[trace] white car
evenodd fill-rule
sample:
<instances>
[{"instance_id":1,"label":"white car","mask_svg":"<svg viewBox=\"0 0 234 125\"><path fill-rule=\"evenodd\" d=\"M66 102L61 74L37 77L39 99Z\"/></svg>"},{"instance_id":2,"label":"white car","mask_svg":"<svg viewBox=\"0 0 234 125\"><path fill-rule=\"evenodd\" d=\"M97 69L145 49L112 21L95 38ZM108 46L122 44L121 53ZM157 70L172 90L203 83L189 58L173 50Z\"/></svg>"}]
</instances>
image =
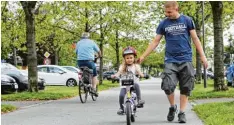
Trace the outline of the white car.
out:
<instances>
[{"instance_id":1,"label":"white car","mask_svg":"<svg viewBox=\"0 0 234 125\"><path fill-rule=\"evenodd\" d=\"M71 87L69 86L73 86L77 85L77 84L79 80L78 74L70 71L60 66L54 65L39 65L38 67L37 65L38 71L38 76L42 77L46 81L47 85L65 85Z\"/></svg>"},{"instance_id":2,"label":"white car","mask_svg":"<svg viewBox=\"0 0 234 125\"><path fill-rule=\"evenodd\" d=\"M76 73L79 73L80 71L81 70L73 66L62 66L60 67L66 68L66 69Z\"/></svg>"}]
</instances>

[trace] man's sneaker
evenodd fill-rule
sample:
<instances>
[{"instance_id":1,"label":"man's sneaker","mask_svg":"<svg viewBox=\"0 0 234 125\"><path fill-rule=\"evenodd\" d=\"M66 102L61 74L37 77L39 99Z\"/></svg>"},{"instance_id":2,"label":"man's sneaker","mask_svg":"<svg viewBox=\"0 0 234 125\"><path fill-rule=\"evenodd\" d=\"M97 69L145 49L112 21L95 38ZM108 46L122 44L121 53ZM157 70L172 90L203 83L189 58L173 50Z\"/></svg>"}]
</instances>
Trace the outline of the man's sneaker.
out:
<instances>
[{"instance_id":1,"label":"man's sneaker","mask_svg":"<svg viewBox=\"0 0 234 125\"><path fill-rule=\"evenodd\" d=\"M169 121L173 121L175 116L175 114L177 111L177 105L173 106L175 107L170 107L169 110L169 112L167 116L167 120Z\"/></svg>"},{"instance_id":2,"label":"man's sneaker","mask_svg":"<svg viewBox=\"0 0 234 125\"><path fill-rule=\"evenodd\" d=\"M179 123L186 123L186 119L184 111L183 113L179 113L178 115L178 119Z\"/></svg>"},{"instance_id":3,"label":"man's sneaker","mask_svg":"<svg viewBox=\"0 0 234 125\"><path fill-rule=\"evenodd\" d=\"M137 106L137 108L143 108L143 106L145 103L145 101L143 100L139 100Z\"/></svg>"},{"instance_id":4,"label":"man's sneaker","mask_svg":"<svg viewBox=\"0 0 234 125\"><path fill-rule=\"evenodd\" d=\"M118 115L124 115L124 110L120 108L117 112Z\"/></svg>"}]
</instances>

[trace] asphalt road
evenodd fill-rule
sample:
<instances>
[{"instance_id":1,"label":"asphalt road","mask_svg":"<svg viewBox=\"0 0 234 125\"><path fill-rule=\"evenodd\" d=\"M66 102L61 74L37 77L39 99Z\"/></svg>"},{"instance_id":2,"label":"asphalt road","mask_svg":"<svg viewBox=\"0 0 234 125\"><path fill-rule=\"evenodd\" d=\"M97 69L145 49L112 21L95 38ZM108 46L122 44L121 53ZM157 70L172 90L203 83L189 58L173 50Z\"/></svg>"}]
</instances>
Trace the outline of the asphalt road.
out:
<instances>
[{"instance_id":1,"label":"asphalt road","mask_svg":"<svg viewBox=\"0 0 234 125\"><path fill-rule=\"evenodd\" d=\"M117 111L119 107L118 100L119 88L112 89L100 92L98 99L95 103L89 95L87 102L84 104L81 103L78 97L62 100L51 101L44 103L25 107L13 112L1 115L1 124L4 125L126 125L126 117L117 115ZM165 94L160 88L161 79L154 78L152 79L143 81L140 83L142 94L142 99L144 99L146 103L143 109L138 109L136 120L132 125L179 125L177 115L172 123L167 121L166 118L168 112L169 104ZM197 118L196 114L191 110L192 106L189 103L186 110L187 121L186 125L203 125L202 121ZM176 102L179 108L179 93L180 92L176 91Z\"/></svg>"}]
</instances>

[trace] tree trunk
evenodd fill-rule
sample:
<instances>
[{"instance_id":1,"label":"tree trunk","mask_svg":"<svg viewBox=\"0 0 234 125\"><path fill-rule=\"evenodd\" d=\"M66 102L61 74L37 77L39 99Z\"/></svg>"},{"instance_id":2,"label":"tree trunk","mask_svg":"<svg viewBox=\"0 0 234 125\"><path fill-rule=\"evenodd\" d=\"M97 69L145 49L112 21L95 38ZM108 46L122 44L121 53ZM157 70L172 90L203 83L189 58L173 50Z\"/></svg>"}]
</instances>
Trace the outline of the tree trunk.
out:
<instances>
[{"instance_id":1,"label":"tree trunk","mask_svg":"<svg viewBox=\"0 0 234 125\"><path fill-rule=\"evenodd\" d=\"M201 10L202 2L197 2L196 16L195 14L196 18L196 20L194 20L194 22L196 26L196 32L198 36L198 37L201 41L201 24L202 26L201 21L202 23L201 18L199 18L201 14L200 15ZM201 84L202 75L201 68L201 63L200 56L196 48L196 83Z\"/></svg>"},{"instance_id":2,"label":"tree trunk","mask_svg":"<svg viewBox=\"0 0 234 125\"><path fill-rule=\"evenodd\" d=\"M221 1L211 1L210 3L212 7L213 18L214 36L214 90L218 91L222 90L226 90L227 88L224 83L224 73L223 56L223 34L222 19L223 5Z\"/></svg>"},{"instance_id":3,"label":"tree trunk","mask_svg":"<svg viewBox=\"0 0 234 125\"><path fill-rule=\"evenodd\" d=\"M13 57L14 65L17 66L17 58L16 47L13 47Z\"/></svg>"},{"instance_id":4,"label":"tree trunk","mask_svg":"<svg viewBox=\"0 0 234 125\"><path fill-rule=\"evenodd\" d=\"M31 92L35 91L38 92L37 83L38 78L37 69L37 57L35 41L35 27L34 18L33 9L35 8L36 2L37 1L21 1L21 4L23 8L25 13L26 29L26 37L28 53L28 73L29 91Z\"/></svg>"},{"instance_id":5,"label":"tree trunk","mask_svg":"<svg viewBox=\"0 0 234 125\"><path fill-rule=\"evenodd\" d=\"M197 82L195 83L201 84L202 73L201 70L201 65L200 56L196 48L196 80ZM196 31L199 39L201 39L201 33L200 26L197 26L197 27Z\"/></svg>"},{"instance_id":6,"label":"tree trunk","mask_svg":"<svg viewBox=\"0 0 234 125\"><path fill-rule=\"evenodd\" d=\"M100 58L99 73L99 84L102 85L103 81L103 58ZM103 57L103 44L104 36L102 24L100 24L100 32L101 30L100 39L100 44L99 49L100 47L101 54ZM100 21L101 23L103 19L102 16L102 12L103 11L99 10L100 16Z\"/></svg>"},{"instance_id":7,"label":"tree trunk","mask_svg":"<svg viewBox=\"0 0 234 125\"><path fill-rule=\"evenodd\" d=\"M99 71L99 76L100 74L99 79L99 84L102 85L103 81L103 58L100 58L100 62ZM104 37L102 32L101 31L101 36L100 47L101 55L103 55L103 43Z\"/></svg>"},{"instance_id":8,"label":"tree trunk","mask_svg":"<svg viewBox=\"0 0 234 125\"><path fill-rule=\"evenodd\" d=\"M85 16L87 20L85 24L85 32L89 32L89 26L88 17L89 19L88 10L86 6L85 9ZM85 3L86 3L86 2L85 1Z\"/></svg>"},{"instance_id":9,"label":"tree trunk","mask_svg":"<svg viewBox=\"0 0 234 125\"><path fill-rule=\"evenodd\" d=\"M116 50L115 48L116 52L116 56L117 62L116 61L117 69L117 71L120 65L120 61L119 52L119 45L118 38L119 40L118 36L119 38L118 30L116 30L116 40L115 44Z\"/></svg>"},{"instance_id":10,"label":"tree trunk","mask_svg":"<svg viewBox=\"0 0 234 125\"><path fill-rule=\"evenodd\" d=\"M152 66L149 66L148 74L150 74L152 69Z\"/></svg>"},{"instance_id":11,"label":"tree trunk","mask_svg":"<svg viewBox=\"0 0 234 125\"><path fill-rule=\"evenodd\" d=\"M58 65L59 55L59 50L57 49L55 49L55 65Z\"/></svg>"}]
</instances>

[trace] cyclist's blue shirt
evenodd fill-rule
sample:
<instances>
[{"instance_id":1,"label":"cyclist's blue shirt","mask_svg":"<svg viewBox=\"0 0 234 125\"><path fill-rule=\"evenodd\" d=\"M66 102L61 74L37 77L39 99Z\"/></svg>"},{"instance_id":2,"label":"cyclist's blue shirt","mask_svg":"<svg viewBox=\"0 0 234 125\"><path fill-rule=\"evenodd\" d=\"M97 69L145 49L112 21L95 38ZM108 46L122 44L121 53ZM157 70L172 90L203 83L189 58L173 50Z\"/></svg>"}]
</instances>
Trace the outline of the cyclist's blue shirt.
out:
<instances>
[{"instance_id":1,"label":"cyclist's blue shirt","mask_svg":"<svg viewBox=\"0 0 234 125\"><path fill-rule=\"evenodd\" d=\"M195 26L191 18L187 16L181 15L180 16L178 19L172 19L166 18L160 22L160 23L156 31L157 34L164 35L165 37L166 43L165 60L166 64L168 62L191 62L192 60L192 56L191 41L190 32L188 31L195 29Z\"/></svg>"},{"instance_id":2,"label":"cyclist's blue shirt","mask_svg":"<svg viewBox=\"0 0 234 125\"><path fill-rule=\"evenodd\" d=\"M87 39L82 39L77 43L76 48L77 60L94 60L94 56L95 52L99 52L100 51L97 45L93 40Z\"/></svg>"}]
</instances>

